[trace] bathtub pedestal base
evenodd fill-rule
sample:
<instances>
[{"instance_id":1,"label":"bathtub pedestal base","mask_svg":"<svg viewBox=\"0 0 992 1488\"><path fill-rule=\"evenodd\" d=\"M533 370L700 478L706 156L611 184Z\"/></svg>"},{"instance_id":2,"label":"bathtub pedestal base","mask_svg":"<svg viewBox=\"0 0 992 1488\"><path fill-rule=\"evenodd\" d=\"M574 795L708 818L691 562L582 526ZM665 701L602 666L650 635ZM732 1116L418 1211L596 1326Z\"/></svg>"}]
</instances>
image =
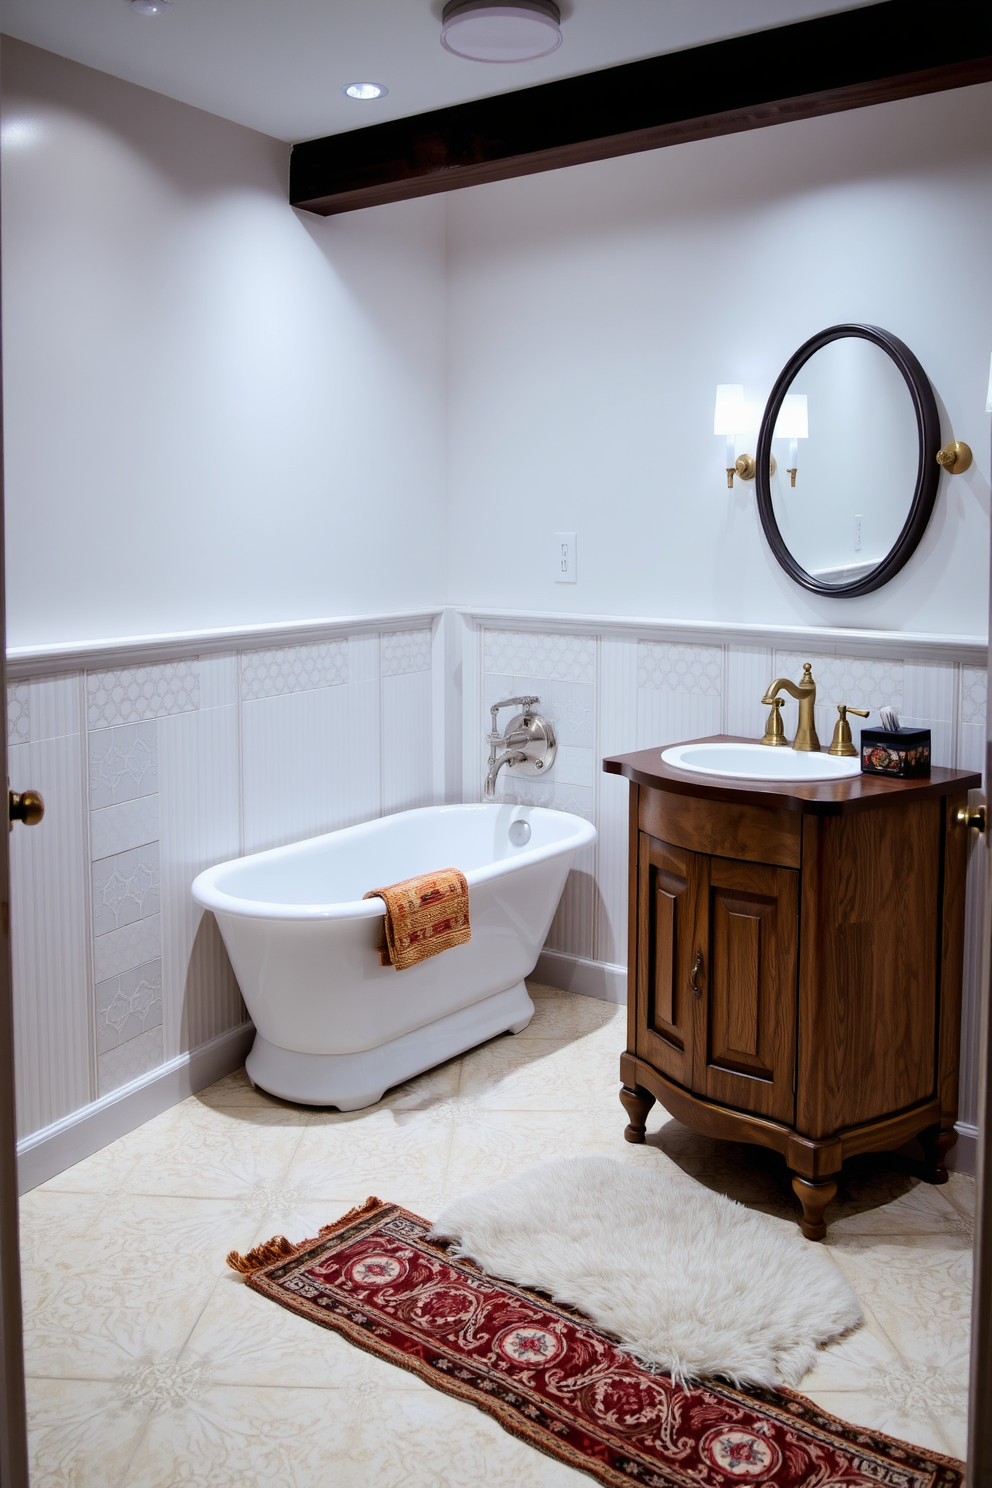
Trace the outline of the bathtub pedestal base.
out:
<instances>
[{"instance_id":1,"label":"bathtub pedestal base","mask_svg":"<svg viewBox=\"0 0 992 1488\"><path fill-rule=\"evenodd\" d=\"M343 1111L357 1110L376 1103L386 1090L505 1031L519 1032L529 1024L534 1008L523 980L511 987L371 1049L342 1055L310 1054L278 1047L257 1034L245 1068L252 1084L280 1098L307 1105L336 1107Z\"/></svg>"}]
</instances>

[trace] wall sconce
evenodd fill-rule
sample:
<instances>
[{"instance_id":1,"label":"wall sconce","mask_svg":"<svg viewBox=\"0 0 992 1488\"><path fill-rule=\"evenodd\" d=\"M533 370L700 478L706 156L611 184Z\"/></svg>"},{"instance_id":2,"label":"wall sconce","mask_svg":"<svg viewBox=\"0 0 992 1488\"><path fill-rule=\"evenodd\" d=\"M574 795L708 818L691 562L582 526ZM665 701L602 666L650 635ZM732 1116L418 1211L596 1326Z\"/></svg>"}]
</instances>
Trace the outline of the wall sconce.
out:
<instances>
[{"instance_id":1,"label":"wall sconce","mask_svg":"<svg viewBox=\"0 0 992 1488\"><path fill-rule=\"evenodd\" d=\"M774 438L788 439L790 443L788 472L790 476L790 485L795 488L798 463L798 440L808 438L808 415L807 394L785 394L773 433Z\"/></svg>"},{"instance_id":2,"label":"wall sconce","mask_svg":"<svg viewBox=\"0 0 992 1488\"><path fill-rule=\"evenodd\" d=\"M936 458L938 464L949 474L960 474L967 470L972 464L973 456L971 449L966 443L958 441L951 441L938 451Z\"/></svg>"},{"instance_id":3,"label":"wall sconce","mask_svg":"<svg viewBox=\"0 0 992 1488\"><path fill-rule=\"evenodd\" d=\"M737 432L746 425L747 415L743 386L734 384L719 384L717 388L714 421L714 434L726 438L726 469L728 489L733 489L735 473L743 480L752 480L755 474L755 462L751 455L736 456L736 442Z\"/></svg>"}]
</instances>

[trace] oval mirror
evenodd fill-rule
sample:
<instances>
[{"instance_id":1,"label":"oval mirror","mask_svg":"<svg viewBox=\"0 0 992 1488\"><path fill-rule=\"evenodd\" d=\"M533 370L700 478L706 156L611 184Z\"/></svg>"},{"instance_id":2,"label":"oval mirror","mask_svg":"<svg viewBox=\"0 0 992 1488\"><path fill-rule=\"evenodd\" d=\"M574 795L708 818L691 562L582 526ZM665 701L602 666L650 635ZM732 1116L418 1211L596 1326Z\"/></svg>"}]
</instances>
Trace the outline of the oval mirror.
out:
<instances>
[{"instance_id":1,"label":"oval mirror","mask_svg":"<svg viewBox=\"0 0 992 1488\"><path fill-rule=\"evenodd\" d=\"M905 344L877 326L849 324L830 327L808 340L787 363L774 386L763 415L755 460L758 509L764 532L779 563L796 582L816 593L854 597L878 589L904 566L922 538L933 509L938 483L939 417L932 389L921 365Z\"/></svg>"}]
</instances>

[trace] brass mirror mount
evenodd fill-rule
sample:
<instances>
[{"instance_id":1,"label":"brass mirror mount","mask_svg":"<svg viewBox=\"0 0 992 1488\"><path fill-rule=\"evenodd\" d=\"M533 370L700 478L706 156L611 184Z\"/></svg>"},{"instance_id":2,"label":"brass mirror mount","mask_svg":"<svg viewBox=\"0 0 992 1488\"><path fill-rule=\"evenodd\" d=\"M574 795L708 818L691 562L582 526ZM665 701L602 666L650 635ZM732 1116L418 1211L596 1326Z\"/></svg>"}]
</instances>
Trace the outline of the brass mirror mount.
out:
<instances>
[{"instance_id":1,"label":"brass mirror mount","mask_svg":"<svg viewBox=\"0 0 992 1488\"><path fill-rule=\"evenodd\" d=\"M967 829L974 829L981 833L985 832L987 828L987 807L984 803L976 806L967 806L959 809L956 814L956 822Z\"/></svg>"},{"instance_id":2,"label":"brass mirror mount","mask_svg":"<svg viewBox=\"0 0 992 1488\"><path fill-rule=\"evenodd\" d=\"M971 448L965 443L961 441L953 441L944 445L937 453L936 458L937 464L949 474L960 474L969 469L973 462L973 454Z\"/></svg>"},{"instance_id":3,"label":"brass mirror mount","mask_svg":"<svg viewBox=\"0 0 992 1488\"><path fill-rule=\"evenodd\" d=\"M43 799L39 792L29 789L20 794L9 790L9 830L11 830L15 821L19 821L28 826L38 825L44 817L45 807Z\"/></svg>"},{"instance_id":4,"label":"brass mirror mount","mask_svg":"<svg viewBox=\"0 0 992 1488\"><path fill-rule=\"evenodd\" d=\"M839 716L835 727L831 744L828 751L830 755L845 757L856 757L858 752L854 745L850 725L847 719L847 713L851 713L864 718L869 717L869 710L860 710L849 705L837 704Z\"/></svg>"},{"instance_id":5,"label":"brass mirror mount","mask_svg":"<svg viewBox=\"0 0 992 1488\"><path fill-rule=\"evenodd\" d=\"M749 454L744 454L736 458L734 466L727 469L728 483L728 488L732 489L735 473L742 481L752 481L755 477L757 467L755 457ZM770 476L774 476L777 468L775 458L771 455L769 463L769 470Z\"/></svg>"}]
</instances>

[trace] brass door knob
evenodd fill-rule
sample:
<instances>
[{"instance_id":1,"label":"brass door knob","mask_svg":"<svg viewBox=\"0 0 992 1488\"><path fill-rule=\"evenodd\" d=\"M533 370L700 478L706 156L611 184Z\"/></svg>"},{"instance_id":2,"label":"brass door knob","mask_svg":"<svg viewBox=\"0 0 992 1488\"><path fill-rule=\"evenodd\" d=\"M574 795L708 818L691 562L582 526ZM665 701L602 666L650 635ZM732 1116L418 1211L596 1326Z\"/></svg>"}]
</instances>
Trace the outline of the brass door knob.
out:
<instances>
[{"instance_id":1,"label":"brass door knob","mask_svg":"<svg viewBox=\"0 0 992 1488\"><path fill-rule=\"evenodd\" d=\"M959 809L956 814L956 819L958 823L966 828L973 828L982 833L986 832L987 822L987 806L982 804L977 806L968 806Z\"/></svg>"},{"instance_id":2,"label":"brass door knob","mask_svg":"<svg viewBox=\"0 0 992 1488\"><path fill-rule=\"evenodd\" d=\"M30 789L20 793L9 791L9 827L12 831L13 822L18 821L30 826L40 823L44 816L45 808L43 799L39 792Z\"/></svg>"}]
</instances>

